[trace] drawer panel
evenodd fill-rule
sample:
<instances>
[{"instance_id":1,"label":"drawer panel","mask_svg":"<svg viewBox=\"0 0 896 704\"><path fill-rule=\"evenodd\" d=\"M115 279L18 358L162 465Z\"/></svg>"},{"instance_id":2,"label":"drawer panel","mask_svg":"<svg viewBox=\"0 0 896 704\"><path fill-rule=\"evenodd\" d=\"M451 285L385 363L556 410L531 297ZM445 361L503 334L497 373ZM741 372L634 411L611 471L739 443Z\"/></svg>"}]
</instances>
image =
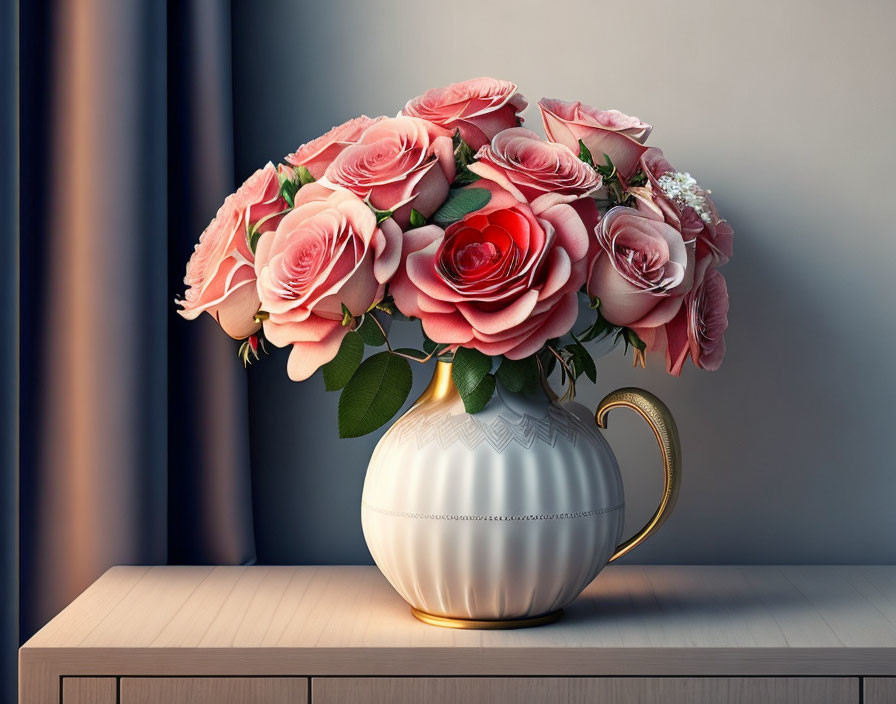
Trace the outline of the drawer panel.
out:
<instances>
[{"instance_id":1,"label":"drawer panel","mask_svg":"<svg viewBox=\"0 0 896 704\"><path fill-rule=\"evenodd\" d=\"M113 677L63 677L62 682L62 704L117 704L117 680Z\"/></svg>"},{"instance_id":2,"label":"drawer panel","mask_svg":"<svg viewBox=\"0 0 896 704\"><path fill-rule=\"evenodd\" d=\"M859 704L858 678L533 678L312 678L312 700L314 704L474 704L649 704L819 704Z\"/></svg>"},{"instance_id":3,"label":"drawer panel","mask_svg":"<svg viewBox=\"0 0 896 704\"><path fill-rule=\"evenodd\" d=\"M896 704L896 678L864 678L863 685L863 704Z\"/></svg>"},{"instance_id":4,"label":"drawer panel","mask_svg":"<svg viewBox=\"0 0 896 704\"><path fill-rule=\"evenodd\" d=\"M121 691L120 704L307 704L308 684L307 678L204 677L198 678L156 678L122 677L120 687Z\"/></svg>"}]
</instances>

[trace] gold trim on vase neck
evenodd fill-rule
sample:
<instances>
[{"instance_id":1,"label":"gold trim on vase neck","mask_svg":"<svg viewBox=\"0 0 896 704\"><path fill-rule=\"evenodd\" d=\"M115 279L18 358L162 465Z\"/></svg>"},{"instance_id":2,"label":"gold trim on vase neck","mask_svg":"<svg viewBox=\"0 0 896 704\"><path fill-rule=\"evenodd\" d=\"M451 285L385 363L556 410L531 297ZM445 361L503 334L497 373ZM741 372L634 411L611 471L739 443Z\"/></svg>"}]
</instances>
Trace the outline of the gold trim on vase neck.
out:
<instances>
[{"instance_id":1,"label":"gold trim on vase neck","mask_svg":"<svg viewBox=\"0 0 896 704\"><path fill-rule=\"evenodd\" d=\"M459 395L452 378L452 362L438 360L433 375L429 385L417 401L418 404L424 402L439 402L453 399Z\"/></svg>"}]
</instances>

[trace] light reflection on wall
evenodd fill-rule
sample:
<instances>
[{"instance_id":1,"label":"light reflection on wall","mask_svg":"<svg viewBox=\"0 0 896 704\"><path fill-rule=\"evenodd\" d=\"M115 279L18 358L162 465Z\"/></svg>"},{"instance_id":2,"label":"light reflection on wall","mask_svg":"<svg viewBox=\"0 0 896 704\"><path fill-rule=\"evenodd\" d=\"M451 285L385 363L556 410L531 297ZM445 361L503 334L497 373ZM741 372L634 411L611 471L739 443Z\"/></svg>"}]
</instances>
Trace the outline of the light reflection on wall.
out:
<instances>
[{"instance_id":1,"label":"light reflection on wall","mask_svg":"<svg viewBox=\"0 0 896 704\"><path fill-rule=\"evenodd\" d=\"M238 175L242 175L357 113L394 114L406 100L432 86L484 74L515 80L532 102L547 95L630 111L656 126L650 142L663 147L672 162L712 188L715 201L736 230L735 258L725 270L732 298L727 363L715 375L690 371L676 381L659 371L635 372L619 353L601 359L599 386L582 385L581 401L592 404L613 387L633 384L653 390L672 407L682 432L686 467L677 511L659 534L632 555L633 560L681 562L891 562L896 556L896 474L892 473L891 400L896 378L889 351L896 346L890 267L896 256L896 200L886 195L886 162L896 150L894 131L866 126L891 124L896 116L894 92L881 91L881 71L896 60L887 32L896 17L893 3L736 2L646 0L635 5L585 0L420 3L409 0L256 3L237 0L234 24ZM357 519L361 482L373 440L336 441L333 399L317 384L291 385L276 358L251 373L257 502L267 508L257 524L260 557L285 561L355 561L367 559ZM620 414L609 434L626 471L630 529L654 506L657 484L653 442L637 421ZM529 108L526 124L541 129L536 111ZM257 51L257 37L265 37L266 52Z\"/></svg>"}]
</instances>

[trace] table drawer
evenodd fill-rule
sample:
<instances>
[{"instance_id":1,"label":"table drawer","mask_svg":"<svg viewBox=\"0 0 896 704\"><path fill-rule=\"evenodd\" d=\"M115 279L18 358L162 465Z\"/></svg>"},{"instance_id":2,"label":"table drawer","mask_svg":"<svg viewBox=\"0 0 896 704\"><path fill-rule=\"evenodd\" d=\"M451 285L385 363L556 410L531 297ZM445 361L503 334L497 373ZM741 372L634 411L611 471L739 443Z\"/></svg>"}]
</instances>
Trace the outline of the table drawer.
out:
<instances>
[{"instance_id":1,"label":"table drawer","mask_svg":"<svg viewBox=\"0 0 896 704\"><path fill-rule=\"evenodd\" d=\"M307 704L308 682L306 678L203 677L191 678L138 677L123 677L120 681L120 704Z\"/></svg>"},{"instance_id":2,"label":"table drawer","mask_svg":"<svg viewBox=\"0 0 896 704\"><path fill-rule=\"evenodd\" d=\"M870 678L864 678L863 685L863 704L896 704L896 678Z\"/></svg>"},{"instance_id":3,"label":"table drawer","mask_svg":"<svg viewBox=\"0 0 896 704\"><path fill-rule=\"evenodd\" d=\"M62 704L118 704L118 683L116 677L62 677Z\"/></svg>"},{"instance_id":4,"label":"table drawer","mask_svg":"<svg viewBox=\"0 0 896 704\"><path fill-rule=\"evenodd\" d=\"M312 704L465 704L640 704L859 704L859 685L856 678L530 678L316 678L312 679Z\"/></svg>"}]
</instances>

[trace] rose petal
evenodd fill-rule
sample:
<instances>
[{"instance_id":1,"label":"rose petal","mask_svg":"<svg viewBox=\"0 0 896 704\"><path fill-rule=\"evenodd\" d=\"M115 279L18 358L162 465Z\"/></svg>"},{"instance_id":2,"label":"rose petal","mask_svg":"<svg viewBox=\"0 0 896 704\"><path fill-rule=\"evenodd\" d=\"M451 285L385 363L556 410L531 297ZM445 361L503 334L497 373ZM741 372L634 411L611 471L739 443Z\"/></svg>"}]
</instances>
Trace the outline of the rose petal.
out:
<instances>
[{"instance_id":1,"label":"rose petal","mask_svg":"<svg viewBox=\"0 0 896 704\"><path fill-rule=\"evenodd\" d=\"M393 219L388 219L381 223L372 243L375 255L374 268L374 274L380 283L387 283L394 275L399 265L401 256L402 238L401 230Z\"/></svg>"},{"instance_id":2,"label":"rose petal","mask_svg":"<svg viewBox=\"0 0 896 704\"><path fill-rule=\"evenodd\" d=\"M459 313L451 314L428 314L422 320L423 330L430 339L439 343L464 344L473 339L473 329Z\"/></svg>"},{"instance_id":3,"label":"rose petal","mask_svg":"<svg viewBox=\"0 0 896 704\"><path fill-rule=\"evenodd\" d=\"M254 278L245 281L233 289L227 299L219 304L215 310L215 316L225 333L236 339L242 339L257 332L261 325L253 319L259 308L259 299L255 289Z\"/></svg>"},{"instance_id":4,"label":"rose petal","mask_svg":"<svg viewBox=\"0 0 896 704\"><path fill-rule=\"evenodd\" d=\"M515 327L523 323L531 313L539 297L539 290L530 290L505 307L490 311L486 311L473 304L461 302L457 304L457 308L475 330L486 334L495 333Z\"/></svg>"},{"instance_id":5,"label":"rose petal","mask_svg":"<svg viewBox=\"0 0 896 704\"><path fill-rule=\"evenodd\" d=\"M294 381L302 381L308 378L323 365L331 361L337 354L343 338L348 331L348 327L343 327L337 323L330 334L315 342L300 342L294 343L288 359L287 372L290 379Z\"/></svg>"},{"instance_id":6,"label":"rose petal","mask_svg":"<svg viewBox=\"0 0 896 704\"><path fill-rule=\"evenodd\" d=\"M583 222L576 210L568 205L556 205L541 212L539 217L551 223L556 231L556 244L566 250L572 260L582 259L588 253L590 238Z\"/></svg>"},{"instance_id":7,"label":"rose petal","mask_svg":"<svg viewBox=\"0 0 896 704\"><path fill-rule=\"evenodd\" d=\"M522 359L531 355L538 351L549 339L563 336L571 330L578 315L578 293L572 292L563 297L546 318L545 325L532 334L513 348L504 353L508 359Z\"/></svg>"}]
</instances>

